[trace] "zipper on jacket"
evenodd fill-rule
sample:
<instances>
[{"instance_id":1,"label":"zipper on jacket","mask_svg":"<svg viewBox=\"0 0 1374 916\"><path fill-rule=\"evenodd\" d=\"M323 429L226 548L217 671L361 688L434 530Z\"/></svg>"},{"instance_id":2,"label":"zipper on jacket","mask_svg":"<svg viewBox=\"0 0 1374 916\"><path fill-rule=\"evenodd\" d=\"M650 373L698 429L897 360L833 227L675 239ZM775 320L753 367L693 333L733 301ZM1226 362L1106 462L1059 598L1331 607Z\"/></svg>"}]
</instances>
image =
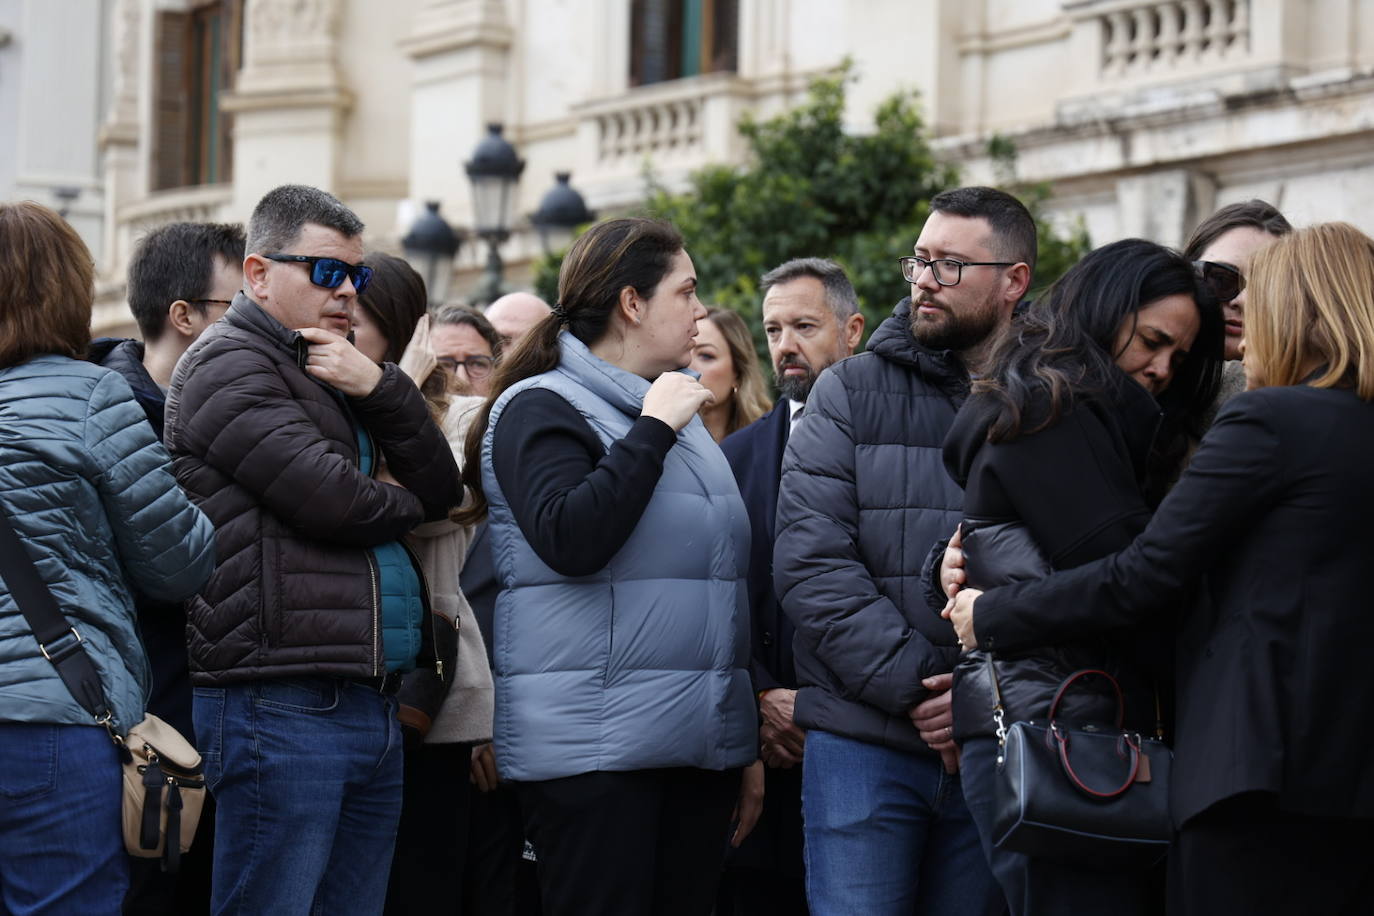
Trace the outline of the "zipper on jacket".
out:
<instances>
[{"instance_id":1,"label":"zipper on jacket","mask_svg":"<svg viewBox=\"0 0 1374 916\"><path fill-rule=\"evenodd\" d=\"M398 540L408 556L420 582L422 606L431 630L432 650L434 657L434 670L441 683L444 682L443 660L439 657L437 625L435 619L440 616L434 613L429 586L420 560L408 543L403 538ZM458 629L456 616L454 630Z\"/></svg>"},{"instance_id":2,"label":"zipper on jacket","mask_svg":"<svg viewBox=\"0 0 1374 916\"><path fill-rule=\"evenodd\" d=\"M372 672L374 676L383 674L383 665L381 639L381 615L378 574L374 557L370 548L363 548L368 563L373 607L373 659ZM361 467L362 451L355 439L355 465L370 478L374 479L381 460L375 441L367 427L358 420L347 400L340 397L351 424L355 426L367 440L371 457L371 466L365 470Z\"/></svg>"},{"instance_id":3,"label":"zipper on jacket","mask_svg":"<svg viewBox=\"0 0 1374 916\"><path fill-rule=\"evenodd\" d=\"M382 666L381 661L381 619L378 575L373 555L371 549L364 549L369 568L373 606L373 676L380 675Z\"/></svg>"}]
</instances>

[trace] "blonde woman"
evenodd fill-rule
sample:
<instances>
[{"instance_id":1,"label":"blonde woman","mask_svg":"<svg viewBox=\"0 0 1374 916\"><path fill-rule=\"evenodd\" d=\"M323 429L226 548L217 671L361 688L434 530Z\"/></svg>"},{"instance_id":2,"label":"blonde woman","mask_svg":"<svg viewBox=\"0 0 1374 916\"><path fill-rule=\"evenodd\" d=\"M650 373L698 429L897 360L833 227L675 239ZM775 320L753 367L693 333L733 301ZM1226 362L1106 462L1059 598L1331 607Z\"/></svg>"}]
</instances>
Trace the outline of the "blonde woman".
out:
<instances>
[{"instance_id":1,"label":"blonde woman","mask_svg":"<svg viewBox=\"0 0 1374 916\"><path fill-rule=\"evenodd\" d=\"M724 437L752 423L772 409L764 378L754 351L753 340L745 321L733 310L708 307L706 316L697 322L697 335L690 368L700 374L700 383L712 393L712 399L700 412L703 422L715 441L719 443Z\"/></svg>"},{"instance_id":2,"label":"blonde woman","mask_svg":"<svg viewBox=\"0 0 1374 916\"><path fill-rule=\"evenodd\" d=\"M1196 600L1178 623L1178 713L1171 803L1179 835L1172 859L1175 896L1189 913L1366 913L1374 882L1368 863L1369 837L1374 829L1374 677L1367 659L1374 637L1374 616L1369 613L1368 558L1374 554L1374 488L1369 485L1369 455L1374 452L1374 241L1347 223L1330 223L1298 231L1255 254L1249 279L1244 360L1249 389L1226 404L1178 484L1132 546L1074 570L985 592L966 588L955 599L952 620L965 647L1016 651L1152 620L1189 596Z\"/></svg>"}]
</instances>

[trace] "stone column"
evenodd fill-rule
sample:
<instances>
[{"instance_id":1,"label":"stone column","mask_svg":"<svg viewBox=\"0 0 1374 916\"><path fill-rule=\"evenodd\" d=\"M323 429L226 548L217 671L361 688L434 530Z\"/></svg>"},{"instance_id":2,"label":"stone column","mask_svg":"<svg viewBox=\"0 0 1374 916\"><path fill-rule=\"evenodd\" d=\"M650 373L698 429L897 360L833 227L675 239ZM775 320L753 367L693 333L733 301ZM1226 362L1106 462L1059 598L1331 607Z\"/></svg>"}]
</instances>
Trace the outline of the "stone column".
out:
<instances>
[{"instance_id":1,"label":"stone column","mask_svg":"<svg viewBox=\"0 0 1374 916\"><path fill-rule=\"evenodd\" d=\"M413 60L409 189L411 201L437 200L442 203L442 212L451 223L472 227L471 192L463 165L486 132L487 122L506 122L509 109L508 85L513 34L502 0L428 0L417 15L411 35L401 43L402 50Z\"/></svg>"},{"instance_id":2,"label":"stone column","mask_svg":"<svg viewBox=\"0 0 1374 916\"><path fill-rule=\"evenodd\" d=\"M1181 248L1199 221L1215 209L1216 185L1212 176L1190 169L1171 169L1130 176L1117 181L1116 186L1121 237L1136 237L1148 239L1170 247Z\"/></svg>"},{"instance_id":3,"label":"stone column","mask_svg":"<svg viewBox=\"0 0 1374 916\"><path fill-rule=\"evenodd\" d=\"M129 239L121 237L117 214L120 207L146 195L145 176L139 153L139 69L144 31L144 0L116 0L112 17L113 45L113 68L110 103L97 138L103 162L105 194L104 241L101 264L109 283L123 283L122 273L129 254Z\"/></svg>"},{"instance_id":4,"label":"stone column","mask_svg":"<svg viewBox=\"0 0 1374 916\"><path fill-rule=\"evenodd\" d=\"M344 84L336 60L341 12L341 0L249 0L245 11L244 62L233 91L222 100L224 110L234 112L234 215L245 220L256 203L267 190L285 182L310 184L332 192L337 190L342 140L342 118L352 104L352 95Z\"/></svg>"}]
</instances>

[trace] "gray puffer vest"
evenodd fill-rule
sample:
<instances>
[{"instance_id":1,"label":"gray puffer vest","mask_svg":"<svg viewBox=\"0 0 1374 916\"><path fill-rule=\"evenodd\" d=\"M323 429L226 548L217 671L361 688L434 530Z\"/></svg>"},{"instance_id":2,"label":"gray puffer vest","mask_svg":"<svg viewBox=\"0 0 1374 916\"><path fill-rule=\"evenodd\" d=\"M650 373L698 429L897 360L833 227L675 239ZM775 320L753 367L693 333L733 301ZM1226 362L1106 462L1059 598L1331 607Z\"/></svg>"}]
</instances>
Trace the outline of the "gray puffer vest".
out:
<instances>
[{"instance_id":1,"label":"gray puffer vest","mask_svg":"<svg viewBox=\"0 0 1374 916\"><path fill-rule=\"evenodd\" d=\"M698 419L690 422L666 457L660 480L634 532L605 568L591 575L568 579L541 562L516 523L492 466L493 436L506 406L519 392L538 387L555 392L578 410L607 447L627 434L640 413L649 382L597 358L582 343L564 331L558 368L511 386L493 405L482 451L483 483L489 503L492 555L501 587L494 620L495 700L494 742L503 777L519 781L547 780L594 771L621 771L680 766L719 770L747 765L756 758L757 723L749 676L749 624L746 583L750 533L745 510L729 465Z\"/></svg>"}]
</instances>

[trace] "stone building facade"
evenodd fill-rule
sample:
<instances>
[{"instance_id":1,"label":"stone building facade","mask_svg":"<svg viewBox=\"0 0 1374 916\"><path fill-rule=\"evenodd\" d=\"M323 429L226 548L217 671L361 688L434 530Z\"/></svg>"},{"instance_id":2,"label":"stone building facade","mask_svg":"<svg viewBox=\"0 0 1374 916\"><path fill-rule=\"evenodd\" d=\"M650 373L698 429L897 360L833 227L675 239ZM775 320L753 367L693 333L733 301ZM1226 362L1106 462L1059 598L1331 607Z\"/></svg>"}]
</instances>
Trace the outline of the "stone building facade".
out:
<instances>
[{"instance_id":1,"label":"stone building facade","mask_svg":"<svg viewBox=\"0 0 1374 916\"><path fill-rule=\"evenodd\" d=\"M603 212L631 206L643 195L646 163L670 187L704 164L742 159L734 123L745 110L768 115L797 101L811 78L850 58L856 75L846 118L853 130L868 130L876 102L897 89L920 89L938 148L977 182L994 177L986 141L1000 135L1016 143L1020 179L1050 181L1056 215L1084 220L1095 245L1130 234L1180 244L1198 218L1223 203L1258 195L1280 205L1297 223L1340 218L1374 230L1374 0L61 0L0 2L0 197L62 202L96 254L101 270L97 326L113 330L129 322L121 302L123 269L140 231L172 219L244 219L261 192L287 180L315 184L338 194L369 223L369 244L394 250L421 201L438 200L451 223L472 225L470 191L462 164L494 121L527 162L518 191L516 232L503 249L511 281L519 283L540 247L526 220L559 171L568 171L590 206ZM471 242L460 251L453 291L474 288L485 252Z\"/></svg>"}]
</instances>

